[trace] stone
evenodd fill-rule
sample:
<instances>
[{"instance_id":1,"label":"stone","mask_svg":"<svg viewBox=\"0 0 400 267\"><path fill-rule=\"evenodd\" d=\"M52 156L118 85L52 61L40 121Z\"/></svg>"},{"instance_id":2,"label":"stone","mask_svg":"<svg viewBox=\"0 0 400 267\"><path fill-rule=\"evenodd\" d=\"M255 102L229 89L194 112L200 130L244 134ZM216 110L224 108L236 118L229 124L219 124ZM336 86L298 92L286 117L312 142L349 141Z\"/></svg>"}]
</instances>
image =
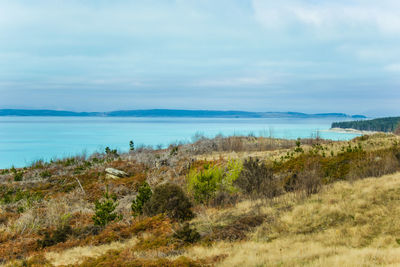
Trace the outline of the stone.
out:
<instances>
[{"instance_id":1,"label":"stone","mask_svg":"<svg viewBox=\"0 0 400 267\"><path fill-rule=\"evenodd\" d=\"M105 170L106 174L106 178L109 179L116 179L124 177L126 177L129 175L125 172L117 169L111 168L106 168Z\"/></svg>"}]
</instances>

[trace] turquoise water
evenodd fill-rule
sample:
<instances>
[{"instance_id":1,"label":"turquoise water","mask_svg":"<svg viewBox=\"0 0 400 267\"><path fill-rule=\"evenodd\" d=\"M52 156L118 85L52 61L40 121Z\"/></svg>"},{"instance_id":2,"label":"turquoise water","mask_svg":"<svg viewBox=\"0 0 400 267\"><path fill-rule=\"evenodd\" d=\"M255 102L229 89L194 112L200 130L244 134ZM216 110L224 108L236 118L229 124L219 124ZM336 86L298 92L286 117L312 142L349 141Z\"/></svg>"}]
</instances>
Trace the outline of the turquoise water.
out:
<instances>
[{"instance_id":1,"label":"turquoise water","mask_svg":"<svg viewBox=\"0 0 400 267\"><path fill-rule=\"evenodd\" d=\"M85 152L89 154L98 151L104 151L105 146L122 151L129 150L129 141L133 140L136 145L142 144L153 146L161 145L165 146L177 142L190 142L196 133L201 133L208 137L213 137L220 133L225 136L232 135L244 135L253 134L257 136L269 136L290 139L314 137L318 132L321 138L336 140L346 140L354 138L357 134L326 132L330 127L332 121L337 121L342 119L246 119L236 118L230 119L178 118L138 118L62 117L0 117L0 168L21 167L28 165L34 161L40 159L47 160L71 156Z\"/></svg>"}]
</instances>

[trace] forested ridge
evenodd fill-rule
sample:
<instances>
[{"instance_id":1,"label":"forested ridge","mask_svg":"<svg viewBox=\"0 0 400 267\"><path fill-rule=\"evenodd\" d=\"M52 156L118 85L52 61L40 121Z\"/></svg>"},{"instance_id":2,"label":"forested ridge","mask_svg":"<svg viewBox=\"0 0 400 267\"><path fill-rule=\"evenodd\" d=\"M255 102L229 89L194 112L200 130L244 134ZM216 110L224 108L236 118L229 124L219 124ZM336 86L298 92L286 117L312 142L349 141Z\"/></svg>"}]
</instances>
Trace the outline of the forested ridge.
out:
<instances>
[{"instance_id":1,"label":"forested ridge","mask_svg":"<svg viewBox=\"0 0 400 267\"><path fill-rule=\"evenodd\" d=\"M400 117L388 117L386 118L381 118L369 120L345 121L347 122L336 122L332 123L332 128L354 129L358 130L371 131L394 132L396 130L400 123Z\"/></svg>"}]
</instances>

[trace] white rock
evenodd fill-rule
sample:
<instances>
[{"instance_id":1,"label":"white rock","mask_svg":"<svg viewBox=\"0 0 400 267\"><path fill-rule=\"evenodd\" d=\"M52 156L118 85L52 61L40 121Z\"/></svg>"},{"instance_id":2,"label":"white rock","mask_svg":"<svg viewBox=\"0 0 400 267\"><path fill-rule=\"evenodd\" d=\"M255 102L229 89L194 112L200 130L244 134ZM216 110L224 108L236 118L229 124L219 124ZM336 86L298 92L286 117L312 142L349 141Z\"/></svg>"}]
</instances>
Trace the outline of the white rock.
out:
<instances>
[{"instance_id":1,"label":"white rock","mask_svg":"<svg viewBox=\"0 0 400 267\"><path fill-rule=\"evenodd\" d=\"M112 168L106 168L105 170L107 174L106 177L109 178L115 179L123 177L127 177L129 175L126 172Z\"/></svg>"}]
</instances>

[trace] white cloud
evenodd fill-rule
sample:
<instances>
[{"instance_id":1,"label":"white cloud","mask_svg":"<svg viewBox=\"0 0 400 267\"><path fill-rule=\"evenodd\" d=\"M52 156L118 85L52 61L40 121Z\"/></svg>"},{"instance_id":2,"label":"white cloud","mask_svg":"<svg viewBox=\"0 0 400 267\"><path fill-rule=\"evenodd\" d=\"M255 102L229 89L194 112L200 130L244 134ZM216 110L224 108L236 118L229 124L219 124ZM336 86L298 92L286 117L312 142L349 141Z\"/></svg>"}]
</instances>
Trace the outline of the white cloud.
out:
<instances>
[{"instance_id":1,"label":"white cloud","mask_svg":"<svg viewBox=\"0 0 400 267\"><path fill-rule=\"evenodd\" d=\"M384 69L389 72L393 72L400 73L400 63L393 63L395 64L390 64L385 66Z\"/></svg>"},{"instance_id":2,"label":"white cloud","mask_svg":"<svg viewBox=\"0 0 400 267\"><path fill-rule=\"evenodd\" d=\"M359 31L371 30L371 27L383 34L395 34L400 33L400 1L384 0L377 1L369 0L323 1L291 0L287 1L263 0L253 0L253 5L255 17L264 27L271 28L294 27L302 25L312 30L318 30L322 34L330 33L328 34L345 34L349 32L356 33Z\"/></svg>"},{"instance_id":3,"label":"white cloud","mask_svg":"<svg viewBox=\"0 0 400 267\"><path fill-rule=\"evenodd\" d=\"M206 87L238 87L255 86L266 85L271 83L272 82L269 78L265 77L232 77L228 78L210 79L209 79L198 81L192 84L195 86Z\"/></svg>"}]
</instances>

